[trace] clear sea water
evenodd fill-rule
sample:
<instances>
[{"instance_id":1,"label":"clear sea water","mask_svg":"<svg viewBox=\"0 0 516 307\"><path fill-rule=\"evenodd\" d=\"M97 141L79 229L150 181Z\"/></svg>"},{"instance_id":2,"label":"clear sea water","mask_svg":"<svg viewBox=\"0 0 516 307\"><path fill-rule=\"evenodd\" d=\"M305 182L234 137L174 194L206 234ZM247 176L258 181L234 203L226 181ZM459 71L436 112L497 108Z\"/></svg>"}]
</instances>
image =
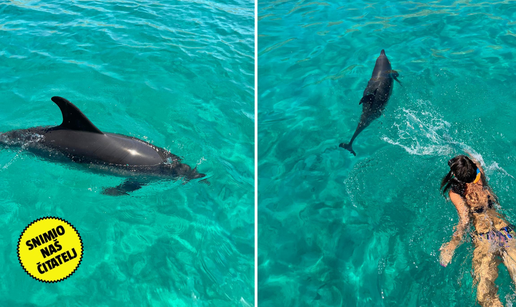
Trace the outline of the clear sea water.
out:
<instances>
[{"instance_id":1,"label":"clear sea water","mask_svg":"<svg viewBox=\"0 0 516 307\"><path fill-rule=\"evenodd\" d=\"M62 119L59 109L50 99L54 95L65 97L77 105L100 130L141 138L182 157L186 163L207 174L210 183L171 181L154 182L128 196L116 197L101 195L102 188L117 186L123 178L91 173L68 165L49 162L21 151L0 150L0 261L1 265L0 306L252 306L254 298L254 156L254 30L253 3L245 0L207 1L4 1L0 3L0 131L47 125L59 125ZM44 216L57 216L70 222L81 234L84 246L84 258L78 270L67 280L54 284L35 281L24 272L17 259L16 246L19 235L30 222Z\"/></svg>"},{"instance_id":2,"label":"clear sea water","mask_svg":"<svg viewBox=\"0 0 516 307\"><path fill-rule=\"evenodd\" d=\"M266 1L259 1L259 114L259 306L476 306L471 265L473 248L470 239L458 248L451 264L444 269L438 262L438 247L450 239L458 219L454 206L439 194L440 179L448 172L447 160L469 148L484 163L490 184L501 200L502 211L512 223L516 223L516 166L514 121L516 114L515 72L514 67L516 40L516 2L512 1L301 1ZM359 135L354 144L357 157L338 147L339 143L348 141L355 130L362 108L358 105L381 49L385 50L394 70L398 70L403 87L396 83L384 115ZM508 306L515 306L516 294L505 267L501 265L497 283L501 300Z\"/></svg>"}]
</instances>

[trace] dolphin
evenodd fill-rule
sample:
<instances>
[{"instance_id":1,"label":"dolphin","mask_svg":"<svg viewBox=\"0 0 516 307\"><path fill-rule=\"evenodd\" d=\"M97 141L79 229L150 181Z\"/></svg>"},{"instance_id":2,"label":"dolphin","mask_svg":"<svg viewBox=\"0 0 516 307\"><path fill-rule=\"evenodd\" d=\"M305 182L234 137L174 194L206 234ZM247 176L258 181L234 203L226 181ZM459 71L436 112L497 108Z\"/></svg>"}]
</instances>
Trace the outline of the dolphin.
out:
<instances>
[{"instance_id":1,"label":"dolphin","mask_svg":"<svg viewBox=\"0 0 516 307\"><path fill-rule=\"evenodd\" d=\"M181 158L163 149L133 137L118 134L102 132L71 102L61 97L55 96L50 99L60 108L63 118L62 124L54 127L35 127L26 129L14 130L0 134L0 144L8 148L14 148L19 147L51 161L77 163L97 172L129 178L125 182L116 187L104 189L102 193L109 195L125 195L140 188L151 180L158 178L183 178L187 181L193 179L205 177L205 174L198 173L196 169L180 162Z\"/></svg>"},{"instance_id":2,"label":"dolphin","mask_svg":"<svg viewBox=\"0 0 516 307\"><path fill-rule=\"evenodd\" d=\"M381 115L388 101L393 89L393 80L396 80L401 86L401 82L396 78L400 75L391 68L391 64L386 55L384 50L382 48L380 55L377 59L372 75L365 90L364 91L363 96L359 103L363 105L362 113L356 130L349 143L342 143L338 146L346 149L356 156L355 152L352 148L352 143L358 135L360 133L376 119Z\"/></svg>"}]
</instances>

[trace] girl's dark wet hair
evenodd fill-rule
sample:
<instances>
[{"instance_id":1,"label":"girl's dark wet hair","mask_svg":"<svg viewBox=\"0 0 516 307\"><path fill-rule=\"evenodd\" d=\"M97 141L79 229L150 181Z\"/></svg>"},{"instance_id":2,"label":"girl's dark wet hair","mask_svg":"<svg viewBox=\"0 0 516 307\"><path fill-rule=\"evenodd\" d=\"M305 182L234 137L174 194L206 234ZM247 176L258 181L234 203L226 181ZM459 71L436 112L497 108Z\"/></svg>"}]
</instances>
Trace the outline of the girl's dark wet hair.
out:
<instances>
[{"instance_id":1,"label":"girl's dark wet hair","mask_svg":"<svg viewBox=\"0 0 516 307\"><path fill-rule=\"evenodd\" d=\"M449 160L448 163L450 170L448 174L443 178L440 189L442 190L443 195L447 196L446 192L451 188L452 191L464 197L466 189L466 183L470 183L474 181L477 175L477 167L475 163L468 157L463 155L459 155Z\"/></svg>"}]
</instances>

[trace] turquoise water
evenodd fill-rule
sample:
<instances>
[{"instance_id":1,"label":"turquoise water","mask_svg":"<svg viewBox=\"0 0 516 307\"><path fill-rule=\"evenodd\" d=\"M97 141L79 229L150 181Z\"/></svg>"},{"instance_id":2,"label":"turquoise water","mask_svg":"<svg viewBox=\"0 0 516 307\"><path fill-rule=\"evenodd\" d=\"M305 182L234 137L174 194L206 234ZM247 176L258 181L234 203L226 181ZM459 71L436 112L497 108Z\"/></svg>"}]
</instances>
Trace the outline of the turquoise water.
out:
<instances>
[{"instance_id":1,"label":"turquoise water","mask_svg":"<svg viewBox=\"0 0 516 307\"><path fill-rule=\"evenodd\" d=\"M438 250L442 243L448 241L458 220L454 207L439 194L440 179L448 172L447 160L467 148L483 161L491 185L501 200L502 211L512 223L516 223L516 168L514 119L516 115L516 95L513 88L514 72L514 48L516 44L516 2L455 1L409 2L383 1L313 2L259 1L259 8L259 286L259 306L475 306L476 289L471 276L472 244L469 240L459 247L451 264L445 269L438 264ZM362 111L358 104L381 49L385 50L403 85L395 84L393 93L383 115L358 136L354 144L357 157L338 147L339 143L350 140ZM516 300L515 289L503 264L497 282L502 301L511 307Z\"/></svg>"},{"instance_id":2,"label":"turquoise water","mask_svg":"<svg viewBox=\"0 0 516 307\"><path fill-rule=\"evenodd\" d=\"M61 123L61 113L50 97L57 95L67 98L78 106L100 130L138 137L182 157L184 162L207 174L210 183L171 181L154 182L124 198L101 195L102 189L122 183L122 178L92 173L67 165L46 161L22 151L0 150L0 252L1 273L0 306L251 306L254 299L254 214L253 206L254 94L254 32L253 3L230 0L224 2L198 1L70 1L13 1L0 3L0 97L0 131ZM65 219L78 229L84 244L84 258L78 270L68 279L56 284L46 284L34 280L25 273L17 260L16 245L20 233L33 220L49 214Z\"/></svg>"}]
</instances>

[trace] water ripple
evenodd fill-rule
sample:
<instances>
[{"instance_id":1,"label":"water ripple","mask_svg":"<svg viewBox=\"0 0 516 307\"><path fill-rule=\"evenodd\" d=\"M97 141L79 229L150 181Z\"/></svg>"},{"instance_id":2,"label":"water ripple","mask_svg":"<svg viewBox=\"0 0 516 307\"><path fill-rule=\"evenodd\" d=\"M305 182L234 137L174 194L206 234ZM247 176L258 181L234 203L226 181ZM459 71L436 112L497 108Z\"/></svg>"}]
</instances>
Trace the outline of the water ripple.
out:
<instances>
[{"instance_id":1,"label":"water ripple","mask_svg":"<svg viewBox=\"0 0 516 307\"><path fill-rule=\"evenodd\" d=\"M42 160L27 153L4 150L0 152L2 180L0 213L5 230L0 261L7 265L0 277L10 281L2 286L0 305L50 305L59 303L65 305L213 306L245 306L254 301L253 160L254 98L254 38L253 4L249 1L229 0L223 3L210 1L81 1L61 2L53 1L11 1L0 4L0 28L2 47L0 54L0 87L4 103L0 105L1 131L44 125L59 125L62 119L59 109L49 100L54 95L63 96L76 104L99 129L141 138L181 156L185 162L208 174L210 183L165 181L154 182L124 198L110 198L100 194L104 188L118 185L124 179L90 173L83 170ZM85 246L85 258L79 269L64 286L60 296L48 289L46 297L41 292L41 284L34 283L20 268L12 253L16 249L13 239L32 220L45 215L56 215L70 221L81 233Z\"/></svg>"},{"instance_id":2,"label":"water ripple","mask_svg":"<svg viewBox=\"0 0 516 307\"><path fill-rule=\"evenodd\" d=\"M259 190L259 300L261 306L410 306L462 306L475 304L471 267L471 243L465 243L456 253L453 264L444 269L438 265L438 249L450 236L457 217L454 208L439 195L439 181L446 173L446 160L466 148L478 152L488 166L500 166L503 170L490 170L490 183L504 199L502 205L510 220L516 220L512 207L515 183L510 174L515 174L513 148L516 143L512 125L516 110L510 84L514 78L512 46L516 43L514 18L516 1L460 1L444 0L421 2L352 1L344 3L271 0L259 2ZM355 144L356 158L337 146L352 136L361 113L360 99L381 49L385 49L394 69L399 71L403 87L396 84L385 114L359 135ZM510 277L502 270L499 279L501 297L508 302L512 299Z\"/></svg>"}]
</instances>

